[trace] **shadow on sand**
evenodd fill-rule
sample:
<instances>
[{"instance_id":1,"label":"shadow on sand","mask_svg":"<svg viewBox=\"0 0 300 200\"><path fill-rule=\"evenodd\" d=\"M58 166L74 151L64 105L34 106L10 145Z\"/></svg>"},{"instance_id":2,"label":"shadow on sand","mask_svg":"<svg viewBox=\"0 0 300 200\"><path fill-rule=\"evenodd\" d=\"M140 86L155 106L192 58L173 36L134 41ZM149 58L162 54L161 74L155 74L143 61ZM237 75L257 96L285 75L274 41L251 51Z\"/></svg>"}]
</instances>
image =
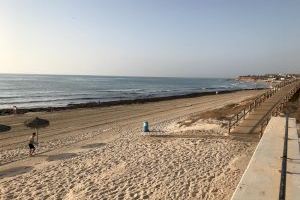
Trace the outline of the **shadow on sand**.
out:
<instances>
[{"instance_id":1,"label":"shadow on sand","mask_svg":"<svg viewBox=\"0 0 300 200\"><path fill-rule=\"evenodd\" d=\"M1 171L0 172L0 178L9 177L11 177L26 173L32 170L34 168L31 166L23 166L21 167L17 167Z\"/></svg>"},{"instance_id":2,"label":"shadow on sand","mask_svg":"<svg viewBox=\"0 0 300 200\"><path fill-rule=\"evenodd\" d=\"M0 132L5 132L11 130L11 127L6 125L0 124Z\"/></svg>"},{"instance_id":3,"label":"shadow on sand","mask_svg":"<svg viewBox=\"0 0 300 200\"><path fill-rule=\"evenodd\" d=\"M80 147L82 148L85 149L97 148L102 147L106 145L106 143L93 143L91 144L86 145Z\"/></svg>"},{"instance_id":4,"label":"shadow on sand","mask_svg":"<svg viewBox=\"0 0 300 200\"><path fill-rule=\"evenodd\" d=\"M193 139L191 138L207 139L229 139L229 137L228 136L214 135L209 135L191 134L188 134L184 135L148 135L148 137L161 138L185 138L189 139L189 138Z\"/></svg>"},{"instance_id":5,"label":"shadow on sand","mask_svg":"<svg viewBox=\"0 0 300 200\"><path fill-rule=\"evenodd\" d=\"M77 156L79 154L73 153L62 153L64 154L60 154L48 156L47 161L52 161L63 160L72 158Z\"/></svg>"}]
</instances>

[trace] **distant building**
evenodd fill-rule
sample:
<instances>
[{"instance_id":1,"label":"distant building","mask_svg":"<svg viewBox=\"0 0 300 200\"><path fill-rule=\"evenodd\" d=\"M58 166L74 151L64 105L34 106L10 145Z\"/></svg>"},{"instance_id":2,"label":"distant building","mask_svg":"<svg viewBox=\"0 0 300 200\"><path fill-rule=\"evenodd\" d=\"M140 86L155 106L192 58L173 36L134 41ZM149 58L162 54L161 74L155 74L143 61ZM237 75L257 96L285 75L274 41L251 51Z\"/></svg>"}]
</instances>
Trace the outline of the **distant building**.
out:
<instances>
[{"instance_id":1,"label":"distant building","mask_svg":"<svg viewBox=\"0 0 300 200\"><path fill-rule=\"evenodd\" d=\"M260 81L271 82L282 81L290 79L300 78L300 74L282 74L278 73L280 74L274 74L256 75L250 75L240 76L236 79L240 81L253 82Z\"/></svg>"}]
</instances>

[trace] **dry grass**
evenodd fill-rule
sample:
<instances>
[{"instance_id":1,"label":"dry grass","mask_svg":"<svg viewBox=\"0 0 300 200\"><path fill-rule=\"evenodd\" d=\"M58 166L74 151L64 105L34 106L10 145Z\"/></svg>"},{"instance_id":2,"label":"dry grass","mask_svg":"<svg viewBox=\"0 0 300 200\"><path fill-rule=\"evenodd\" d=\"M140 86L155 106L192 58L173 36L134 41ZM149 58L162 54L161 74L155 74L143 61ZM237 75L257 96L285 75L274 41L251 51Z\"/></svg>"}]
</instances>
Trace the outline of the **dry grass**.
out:
<instances>
[{"instance_id":1,"label":"dry grass","mask_svg":"<svg viewBox=\"0 0 300 200\"><path fill-rule=\"evenodd\" d=\"M252 102L255 98L249 98L239 103L229 104L221 108L216 109L197 114L190 116L188 120L183 121L179 122L179 127L184 126L189 126L201 119L214 119L222 121L226 121L236 114L239 113ZM224 125L226 125L225 122Z\"/></svg>"},{"instance_id":2,"label":"dry grass","mask_svg":"<svg viewBox=\"0 0 300 200\"><path fill-rule=\"evenodd\" d=\"M295 118L296 118L297 123L300 123L300 102L296 101L292 102L289 102L288 106L284 109L288 109L290 113L290 117Z\"/></svg>"}]
</instances>

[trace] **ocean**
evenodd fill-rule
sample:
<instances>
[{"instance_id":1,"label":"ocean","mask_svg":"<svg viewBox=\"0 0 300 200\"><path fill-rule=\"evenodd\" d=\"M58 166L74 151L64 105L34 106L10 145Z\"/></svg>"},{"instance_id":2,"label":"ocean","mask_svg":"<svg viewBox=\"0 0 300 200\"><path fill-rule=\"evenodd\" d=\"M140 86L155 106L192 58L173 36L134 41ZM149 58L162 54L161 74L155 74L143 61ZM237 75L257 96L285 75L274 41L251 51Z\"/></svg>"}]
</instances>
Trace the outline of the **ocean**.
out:
<instances>
[{"instance_id":1,"label":"ocean","mask_svg":"<svg viewBox=\"0 0 300 200\"><path fill-rule=\"evenodd\" d=\"M214 91L228 91L232 90L260 88L266 87L266 85L259 83L240 82L233 79L213 78L176 78L154 77L125 77L103 76L58 75L31 75L9 74L0 74L0 109L16 107L21 108L59 107L67 106L69 104L74 104L92 102L103 102L123 100L129 100L147 98L171 96Z\"/></svg>"}]
</instances>

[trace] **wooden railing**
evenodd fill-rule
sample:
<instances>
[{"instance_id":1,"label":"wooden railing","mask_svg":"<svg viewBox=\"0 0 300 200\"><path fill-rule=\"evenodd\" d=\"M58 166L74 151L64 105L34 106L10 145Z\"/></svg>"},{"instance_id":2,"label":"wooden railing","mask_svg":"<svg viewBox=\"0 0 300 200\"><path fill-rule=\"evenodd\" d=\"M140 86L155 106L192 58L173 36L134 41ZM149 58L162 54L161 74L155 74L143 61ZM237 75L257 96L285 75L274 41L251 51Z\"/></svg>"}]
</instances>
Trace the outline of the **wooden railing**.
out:
<instances>
[{"instance_id":1,"label":"wooden railing","mask_svg":"<svg viewBox=\"0 0 300 200\"><path fill-rule=\"evenodd\" d=\"M247 114L251 113L253 111L262 103L271 97L278 91L283 87L284 87L298 80L289 80L287 81L283 81L276 85L272 88L268 90L264 93L259 96L250 103L245 106L240 112L231 117L228 121L228 133L230 133L233 127L237 126L241 120L246 118Z\"/></svg>"},{"instance_id":2,"label":"wooden railing","mask_svg":"<svg viewBox=\"0 0 300 200\"><path fill-rule=\"evenodd\" d=\"M300 82L298 82L295 86L283 99L279 100L279 102L275 104L273 108L266 114L262 120L261 124L260 125L260 137L262 136L264 128L266 127L272 116L278 116L285 106L286 106L288 102L300 88Z\"/></svg>"}]
</instances>

